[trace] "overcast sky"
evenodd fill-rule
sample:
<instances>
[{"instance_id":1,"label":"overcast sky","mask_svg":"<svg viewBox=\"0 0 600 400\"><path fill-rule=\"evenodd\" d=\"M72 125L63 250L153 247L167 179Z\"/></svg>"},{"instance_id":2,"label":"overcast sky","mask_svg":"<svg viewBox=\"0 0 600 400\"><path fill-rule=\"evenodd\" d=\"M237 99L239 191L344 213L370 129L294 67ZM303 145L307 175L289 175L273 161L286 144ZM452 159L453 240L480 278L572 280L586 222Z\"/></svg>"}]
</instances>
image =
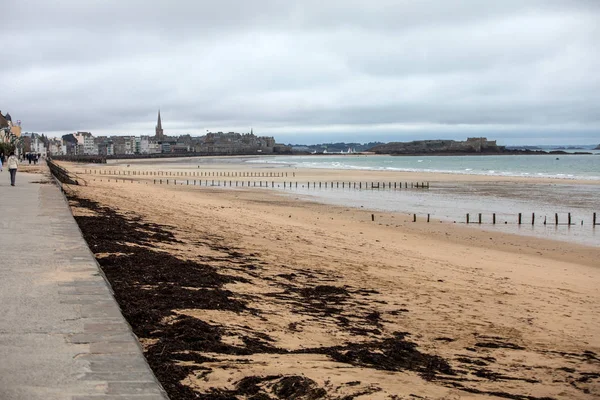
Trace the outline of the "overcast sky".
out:
<instances>
[{"instance_id":1,"label":"overcast sky","mask_svg":"<svg viewBox=\"0 0 600 400\"><path fill-rule=\"evenodd\" d=\"M600 0L512 0L492 1L470 0L436 1L396 0L189 0L155 1L141 0L0 0L2 60L0 64L0 110L22 121L23 130L57 135L77 131L90 131L94 134L154 134L157 110L161 110L165 134L204 134L207 130L248 132L252 126L256 134L275 136L278 142L309 143L332 141L380 141L489 136L504 144L545 143L600 143Z\"/></svg>"}]
</instances>

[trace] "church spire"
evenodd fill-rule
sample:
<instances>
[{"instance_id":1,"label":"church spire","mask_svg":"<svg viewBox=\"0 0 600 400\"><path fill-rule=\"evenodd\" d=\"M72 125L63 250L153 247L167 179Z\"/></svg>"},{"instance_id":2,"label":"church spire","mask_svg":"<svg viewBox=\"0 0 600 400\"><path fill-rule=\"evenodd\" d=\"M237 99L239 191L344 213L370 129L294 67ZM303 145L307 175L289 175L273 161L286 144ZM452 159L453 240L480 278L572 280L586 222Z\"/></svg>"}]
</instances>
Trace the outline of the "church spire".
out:
<instances>
[{"instance_id":1,"label":"church spire","mask_svg":"<svg viewBox=\"0 0 600 400\"><path fill-rule=\"evenodd\" d=\"M158 111L158 119L157 124L155 130L155 134L156 138L161 139L164 137L162 126L160 112L160 108Z\"/></svg>"}]
</instances>

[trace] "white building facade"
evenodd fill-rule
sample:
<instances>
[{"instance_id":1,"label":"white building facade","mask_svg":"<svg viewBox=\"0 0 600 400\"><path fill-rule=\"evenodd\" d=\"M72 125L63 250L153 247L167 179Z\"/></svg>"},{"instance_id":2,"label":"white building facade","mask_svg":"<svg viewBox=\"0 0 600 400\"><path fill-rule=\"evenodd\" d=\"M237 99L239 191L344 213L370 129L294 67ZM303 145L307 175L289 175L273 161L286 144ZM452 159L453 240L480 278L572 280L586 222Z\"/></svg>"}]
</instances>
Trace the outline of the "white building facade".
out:
<instances>
[{"instance_id":1,"label":"white building facade","mask_svg":"<svg viewBox=\"0 0 600 400\"><path fill-rule=\"evenodd\" d=\"M78 142L78 153L85 155L98 155L98 148L91 133L87 132L78 132L74 135Z\"/></svg>"}]
</instances>

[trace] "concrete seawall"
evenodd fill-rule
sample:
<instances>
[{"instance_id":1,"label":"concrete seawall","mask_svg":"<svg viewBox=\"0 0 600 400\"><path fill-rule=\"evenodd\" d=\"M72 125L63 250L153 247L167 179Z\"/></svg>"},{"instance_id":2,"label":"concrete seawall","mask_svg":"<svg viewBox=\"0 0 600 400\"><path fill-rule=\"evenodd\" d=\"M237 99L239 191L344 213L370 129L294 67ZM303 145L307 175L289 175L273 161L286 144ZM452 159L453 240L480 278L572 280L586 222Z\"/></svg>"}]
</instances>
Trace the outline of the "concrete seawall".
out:
<instances>
[{"instance_id":1,"label":"concrete seawall","mask_svg":"<svg viewBox=\"0 0 600 400\"><path fill-rule=\"evenodd\" d=\"M147 364L137 339L124 319L108 285L85 242L62 194L48 174L29 174L17 172L17 186L10 187L8 172L5 168L0 178L0 400L20 399L71 400L106 399L163 400L167 396Z\"/></svg>"}]
</instances>

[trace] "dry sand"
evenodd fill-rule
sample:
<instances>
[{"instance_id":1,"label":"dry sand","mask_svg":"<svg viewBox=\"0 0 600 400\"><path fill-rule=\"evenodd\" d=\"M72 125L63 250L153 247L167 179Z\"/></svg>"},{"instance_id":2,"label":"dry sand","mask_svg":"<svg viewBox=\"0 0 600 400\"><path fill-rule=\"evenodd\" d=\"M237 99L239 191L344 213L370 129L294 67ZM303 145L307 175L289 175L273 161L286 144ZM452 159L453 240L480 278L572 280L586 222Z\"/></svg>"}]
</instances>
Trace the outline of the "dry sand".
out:
<instances>
[{"instance_id":1,"label":"dry sand","mask_svg":"<svg viewBox=\"0 0 600 400\"><path fill-rule=\"evenodd\" d=\"M100 182L82 172L88 167L68 166L88 181L88 186L72 187L79 197L93 199L126 215L138 215L145 221L168 226L180 243L155 245L190 261L216 252L207 242L217 242L253 258L257 267L253 272L233 268L224 256L211 263L225 273L243 277L248 280L227 285L236 297L246 300L253 311L240 313L223 310L183 309L175 311L224 328L227 333L222 340L231 345L241 345L245 337L270 338L273 347L290 351L383 341L393 337L395 332L407 332L406 340L417 344L420 352L443 357L457 375L438 374L432 381L411 370L382 370L360 358L343 363L319 352L276 354L266 352L246 355L203 354L211 359L203 363L181 382L204 394L213 388L232 389L245 376L298 375L310 378L332 398L380 399L429 398L472 398L510 395L520 399L548 396L559 399L590 399L600 397L600 248L487 232L446 224L413 223L407 215L377 212L373 223L370 211L310 203L264 191L147 185L148 177L136 176L133 183ZM479 179L483 177L436 175L419 176L395 173L394 180L435 181L453 179ZM339 293L321 300L305 293L319 287L340 288ZM327 171L312 171L310 180L326 176ZM352 171L338 172L337 179L348 180ZM337 309L326 313L319 309L331 302ZM242 170L239 165L221 167L220 171ZM382 174L361 173L360 179L373 176L381 180ZM151 167L141 163L128 167L138 170ZM112 165L91 168L116 168Z\"/></svg>"}]
</instances>

